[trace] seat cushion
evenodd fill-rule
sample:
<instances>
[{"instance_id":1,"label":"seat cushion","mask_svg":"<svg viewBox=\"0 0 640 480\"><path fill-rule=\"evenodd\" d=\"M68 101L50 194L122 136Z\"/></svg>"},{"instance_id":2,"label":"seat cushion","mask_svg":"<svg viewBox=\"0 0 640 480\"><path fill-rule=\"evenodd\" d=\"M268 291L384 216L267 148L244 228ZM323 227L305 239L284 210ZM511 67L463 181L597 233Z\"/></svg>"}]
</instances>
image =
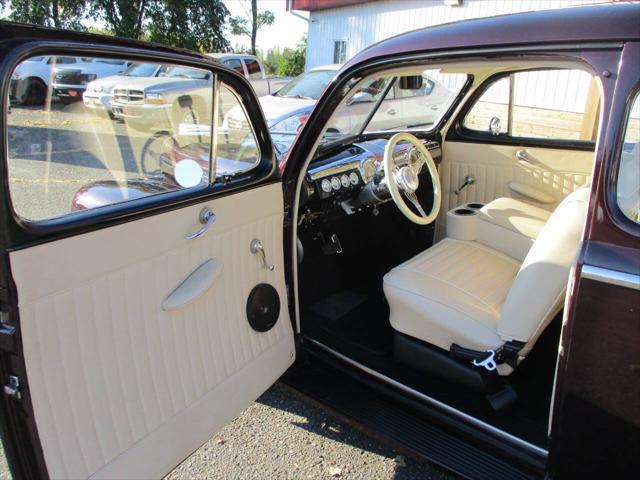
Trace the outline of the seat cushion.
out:
<instances>
[{"instance_id":1,"label":"seat cushion","mask_svg":"<svg viewBox=\"0 0 640 480\"><path fill-rule=\"evenodd\" d=\"M395 330L447 350L453 343L478 350L495 349L504 343L496 331L503 301L520 267L520 263L512 258L477 242L463 241L446 238L436 245L390 271L384 278L384 291L390 306L390 323Z\"/></svg>"},{"instance_id":2,"label":"seat cushion","mask_svg":"<svg viewBox=\"0 0 640 480\"><path fill-rule=\"evenodd\" d=\"M493 249L508 255L521 262L523 261L550 216L551 212L519 200L504 197L496 199L486 205L479 211L477 229L477 236L475 240Z\"/></svg>"},{"instance_id":3,"label":"seat cushion","mask_svg":"<svg viewBox=\"0 0 640 480\"><path fill-rule=\"evenodd\" d=\"M551 215L552 212L525 202L511 198L503 197L495 200L482 207L479 213L480 219L494 224L519 234L533 239L537 238L540 232Z\"/></svg>"}]
</instances>

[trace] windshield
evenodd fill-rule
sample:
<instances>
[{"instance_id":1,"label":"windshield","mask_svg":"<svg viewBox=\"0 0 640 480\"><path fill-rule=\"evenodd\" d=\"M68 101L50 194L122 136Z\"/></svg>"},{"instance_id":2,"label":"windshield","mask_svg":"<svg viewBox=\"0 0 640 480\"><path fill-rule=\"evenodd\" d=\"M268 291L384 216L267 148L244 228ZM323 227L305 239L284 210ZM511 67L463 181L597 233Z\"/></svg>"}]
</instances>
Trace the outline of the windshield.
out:
<instances>
[{"instance_id":1,"label":"windshield","mask_svg":"<svg viewBox=\"0 0 640 480\"><path fill-rule=\"evenodd\" d=\"M177 67L172 67L167 70L166 76L171 77L178 78L182 78L199 79L204 80L209 78L209 74L204 71L188 67L176 66Z\"/></svg>"},{"instance_id":2,"label":"windshield","mask_svg":"<svg viewBox=\"0 0 640 480\"><path fill-rule=\"evenodd\" d=\"M329 82L336 74L336 70L316 70L304 73L290 81L287 85L282 88L274 95L279 97L298 98L312 99L317 100Z\"/></svg>"},{"instance_id":3,"label":"windshield","mask_svg":"<svg viewBox=\"0 0 640 480\"><path fill-rule=\"evenodd\" d=\"M438 70L426 70L412 79L403 79L392 75L369 78L359 83L352 95L338 107L328 127L324 139L326 143L362 133L382 131L403 131L412 130L429 131L433 129L448 110L467 79L467 74L443 73ZM408 80L415 80L412 85Z\"/></svg>"},{"instance_id":4,"label":"windshield","mask_svg":"<svg viewBox=\"0 0 640 480\"><path fill-rule=\"evenodd\" d=\"M124 76L141 77L149 77L153 75L159 65L155 63L138 63L136 64L132 64L123 74Z\"/></svg>"}]
</instances>

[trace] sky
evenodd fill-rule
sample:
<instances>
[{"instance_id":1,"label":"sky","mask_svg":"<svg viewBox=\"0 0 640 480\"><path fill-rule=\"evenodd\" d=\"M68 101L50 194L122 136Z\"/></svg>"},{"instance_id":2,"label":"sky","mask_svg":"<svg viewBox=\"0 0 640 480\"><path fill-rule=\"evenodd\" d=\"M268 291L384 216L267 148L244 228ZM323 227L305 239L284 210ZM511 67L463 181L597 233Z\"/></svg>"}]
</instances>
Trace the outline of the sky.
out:
<instances>
[{"instance_id":1,"label":"sky","mask_svg":"<svg viewBox=\"0 0 640 480\"><path fill-rule=\"evenodd\" d=\"M275 16L275 21L273 25L264 27L258 31L257 42L257 49L265 51L274 47L278 47L283 48L287 47L291 48L296 46L308 29L308 25L306 21L297 17L286 11L287 0L258 0L258 10L269 10L273 12ZM249 19L251 18L251 2L248 0L223 0L229 10L232 16L242 16ZM241 45L248 47L250 46L250 41L249 37L237 36L231 36L230 42L232 46ZM295 12L307 16L308 12Z\"/></svg>"}]
</instances>

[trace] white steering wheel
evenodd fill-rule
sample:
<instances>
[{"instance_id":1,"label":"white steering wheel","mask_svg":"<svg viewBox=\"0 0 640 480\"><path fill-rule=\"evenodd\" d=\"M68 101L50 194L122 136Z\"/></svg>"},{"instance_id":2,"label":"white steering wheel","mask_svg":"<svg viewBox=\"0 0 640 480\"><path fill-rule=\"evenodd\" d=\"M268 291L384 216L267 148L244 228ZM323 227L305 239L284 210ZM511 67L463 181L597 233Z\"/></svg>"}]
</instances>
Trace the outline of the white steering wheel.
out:
<instances>
[{"instance_id":1,"label":"white steering wheel","mask_svg":"<svg viewBox=\"0 0 640 480\"><path fill-rule=\"evenodd\" d=\"M390 138L385 148L383 161L386 180L392 198L399 209L408 219L417 224L424 225L432 223L439 214L441 203L441 187L438 172L433 159L426 147L414 135L407 133L399 133ZM419 185L419 174L424 164L427 166L433 185L433 203L431 211L427 214L419 203L416 193ZM402 141L409 142L412 146L407 155L408 161L407 165L397 166L394 160L394 151L397 144ZM414 213L404 199L408 199L419 213Z\"/></svg>"}]
</instances>

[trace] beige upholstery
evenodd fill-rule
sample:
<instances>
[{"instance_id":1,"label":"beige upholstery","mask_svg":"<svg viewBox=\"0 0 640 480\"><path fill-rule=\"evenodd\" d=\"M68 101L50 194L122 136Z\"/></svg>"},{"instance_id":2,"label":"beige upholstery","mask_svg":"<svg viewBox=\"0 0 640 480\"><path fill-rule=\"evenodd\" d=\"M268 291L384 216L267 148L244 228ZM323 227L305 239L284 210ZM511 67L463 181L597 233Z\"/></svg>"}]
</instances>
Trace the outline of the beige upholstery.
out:
<instances>
[{"instance_id":1,"label":"beige upholstery","mask_svg":"<svg viewBox=\"0 0 640 480\"><path fill-rule=\"evenodd\" d=\"M503 342L497 332L497 326L503 301L519 269L520 263L503 254L475 242L461 241L447 238L405 263L395 268L384 277L384 291L391 308L390 322L394 329L407 335L424 340L446 350L455 342L470 348L484 350L500 346Z\"/></svg>"},{"instance_id":2,"label":"beige upholstery","mask_svg":"<svg viewBox=\"0 0 640 480\"><path fill-rule=\"evenodd\" d=\"M495 200L486 205L479 211L477 229L477 241L506 254L522 262L526 256L540 232L551 215L550 211L544 209L519 200L503 197Z\"/></svg>"},{"instance_id":3,"label":"beige upholstery","mask_svg":"<svg viewBox=\"0 0 640 480\"><path fill-rule=\"evenodd\" d=\"M495 200L484 206L480 211L480 219L497 225L530 238L536 238L551 215L552 212L519 200L503 197Z\"/></svg>"},{"instance_id":4,"label":"beige upholstery","mask_svg":"<svg viewBox=\"0 0 640 480\"><path fill-rule=\"evenodd\" d=\"M498 325L498 332L503 339L513 339L528 342L521 353L525 354L530 350L540 334L562 306L570 270L576 259L579 249L589 198L589 188L581 188L566 198L553 213L539 235L524 261L502 307L501 319Z\"/></svg>"},{"instance_id":5,"label":"beige upholstery","mask_svg":"<svg viewBox=\"0 0 640 480\"><path fill-rule=\"evenodd\" d=\"M570 271L579 250L581 235L587 209L589 189L583 188L569 195L556 209L540 231L535 242L522 263L497 250L473 241L462 241L446 238L428 250L390 271L384 278L384 291L391 308L390 323L395 330L446 350L454 343L477 350L495 349L507 341L516 340L526 343L522 356L529 351L544 328L560 309ZM530 226L522 227L517 219L540 216L540 212L527 209L525 213L510 213L509 229L526 228L529 233L535 233ZM511 368L500 368L501 375L510 373Z\"/></svg>"},{"instance_id":6,"label":"beige upholstery","mask_svg":"<svg viewBox=\"0 0 640 480\"><path fill-rule=\"evenodd\" d=\"M293 333L285 301L282 187L274 183L141 219L10 253L11 266L18 292L24 354L30 389L29 396L50 478L160 478L250 404L290 366L295 357ZM270 283L276 288L283 303L277 323L269 332L253 331L246 319L246 298L257 283ZM214 268L199 296L181 300L164 309L162 303L212 260ZM204 235L192 241L184 237L201 227L198 216L205 205L217 214L216 221ZM249 247L253 238L259 238L276 270L268 271Z\"/></svg>"}]
</instances>

